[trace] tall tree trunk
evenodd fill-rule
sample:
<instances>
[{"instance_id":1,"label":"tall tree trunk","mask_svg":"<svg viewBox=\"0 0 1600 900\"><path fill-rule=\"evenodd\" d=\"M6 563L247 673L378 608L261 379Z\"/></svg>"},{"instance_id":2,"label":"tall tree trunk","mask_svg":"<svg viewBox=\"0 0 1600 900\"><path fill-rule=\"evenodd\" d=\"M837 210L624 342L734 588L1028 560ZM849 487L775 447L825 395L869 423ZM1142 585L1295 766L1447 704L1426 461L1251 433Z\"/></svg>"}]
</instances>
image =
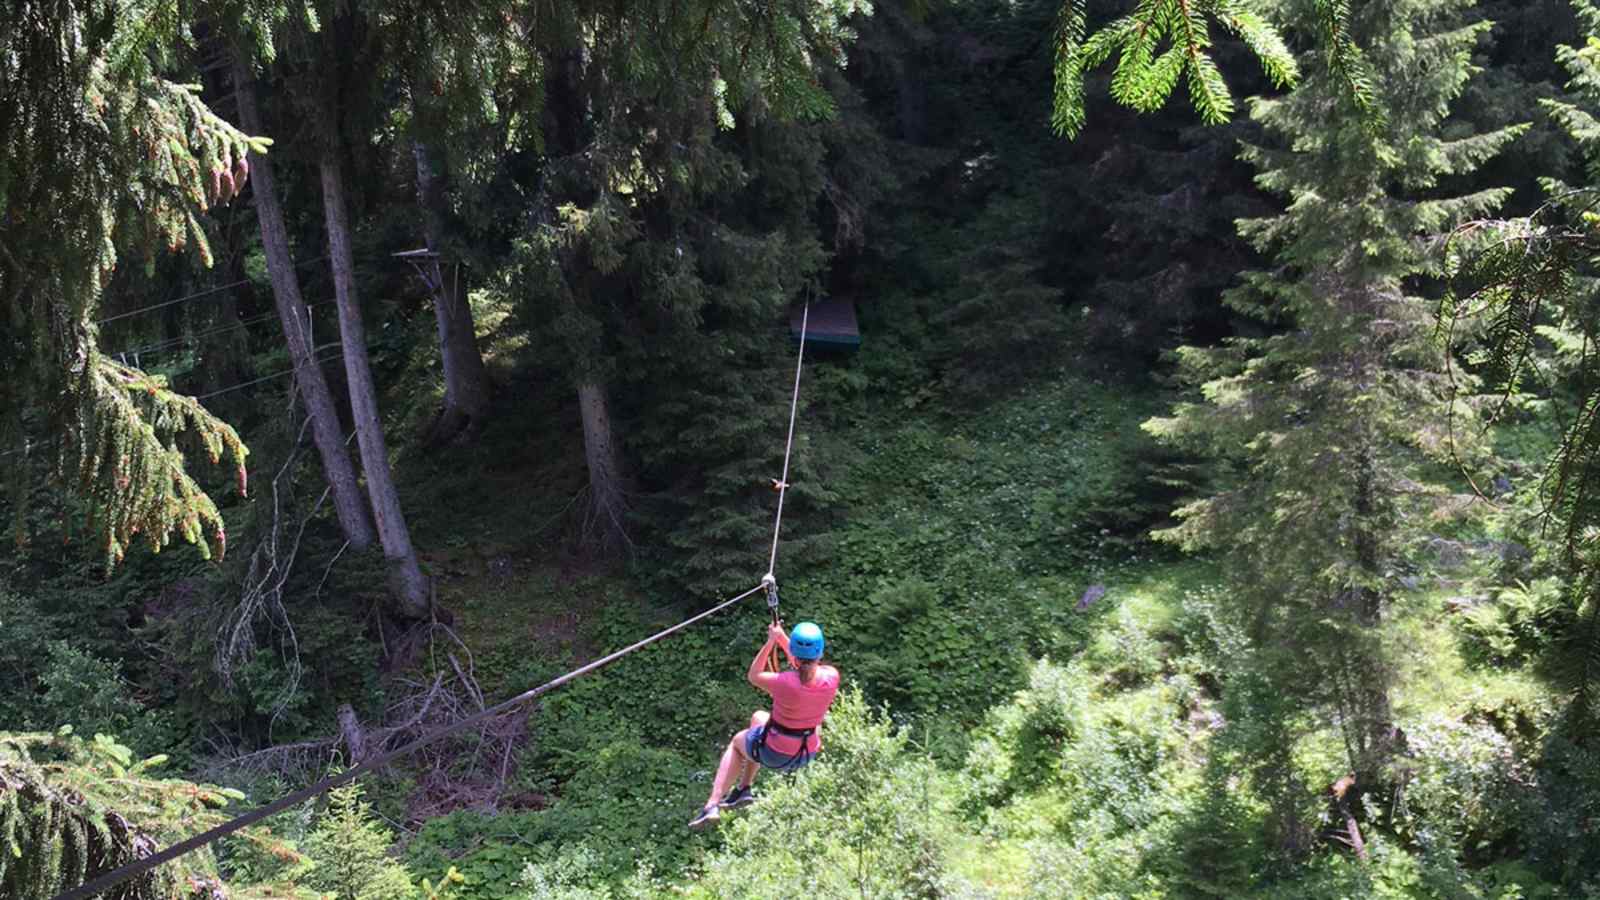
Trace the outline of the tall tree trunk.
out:
<instances>
[{"instance_id":1,"label":"tall tree trunk","mask_svg":"<svg viewBox=\"0 0 1600 900\"><path fill-rule=\"evenodd\" d=\"M343 533L351 546L361 551L373 546L375 535L352 460L347 451L337 410L321 367L316 360L310 327L310 314L302 298L282 210L276 190L273 163L266 155L249 153L252 188L276 306L295 371L295 382L311 421L312 433L333 498L335 511ZM247 64L235 53L233 71L242 129L253 136L265 134L255 95L255 76Z\"/></svg>"},{"instance_id":2,"label":"tall tree trunk","mask_svg":"<svg viewBox=\"0 0 1600 900\"><path fill-rule=\"evenodd\" d=\"M413 142L419 204L422 208L428 249L439 255L432 267L431 282L445 384L445 399L432 425L429 441L441 444L460 435L474 435L483 426L492 388L476 339L475 325L465 291L459 277L459 261L446 258L445 242L448 218L445 193L445 179L439 172L425 143Z\"/></svg>"},{"instance_id":3,"label":"tall tree trunk","mask_svg":"<svg viewBox=\"0 0 1600 900\"><path fill-rule=\"evenodd\" d=\"M336 112L329 96L316 106L322 143L319 163L330 258L340 323L340 336L355 428L373 515L389 571L397 611L403 618L420 619L429 616L429 584L420 569L392 477L366 346L366 340L356 286L346 193L340 156Z\"/></svg>"},{"instance_id":4,"label":"tall tree trunk","mask_svg":"<svg viewBox=\"0 0 1600 900\"><path fill-rule=\"evenodd\" d=\"M578 393L583 429L590 490L589 516L585 526L586 533L594 538L604 551L616 551L629 545L625 524L627 510L625 485L615 447L605 387L597 383L579 384Z\"/></svg>"}]
</instances>

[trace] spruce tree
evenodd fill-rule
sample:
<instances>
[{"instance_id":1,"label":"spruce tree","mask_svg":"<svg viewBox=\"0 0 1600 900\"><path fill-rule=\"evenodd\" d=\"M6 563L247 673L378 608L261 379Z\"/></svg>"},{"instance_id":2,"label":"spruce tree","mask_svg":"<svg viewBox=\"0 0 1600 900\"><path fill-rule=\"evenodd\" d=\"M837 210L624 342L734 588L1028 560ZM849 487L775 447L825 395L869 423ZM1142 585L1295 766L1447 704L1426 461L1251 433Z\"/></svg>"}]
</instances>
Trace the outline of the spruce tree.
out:
<instances>
[{"instance_id":1,"label":"spruce tree","mask_svg":"<svg viewBox=\"0 0 1600 900\"><path fill-rule=\"evenodd\" d=\"M659 371L631 368L664 351L691 355L704 336L731 320L781 322L781 306L822 263L815 239L799 238L770 223L746 230L725 227L719 199L746 178L737 158L717 141L720 134L737 126L739 117L823 117L832 111L829 94L819 84L815 58L839 55L850 34L845 20L859 9L853 0L821 4L781 3L762 11L718 0L697 3L646 3L627 8L603 7L543 31L547 112L543 137L548 154L529 218L534 224L519 242L508 278L546 335L578 397L589 475L586 531L600 547L613 551L626 545L634 477L618 433L613 389L628 379L649 380ZM726 359L734 350L713 343L707 350Z\"/></svg>"},{"instance_id":2,"label":"spruce tree","mask_svg":"<svg viewBox=\"0 0 1600 900\"><path fill-rule=\"evenodd\" d=\"M1444 501L1449 488L1429 482L1429 462L1446 459L1449 392L1424 292L1440 271L1440 237L1456 224L1494 209L1508 194L1501 188L1458 194L1450 179L1469 173L1513 139L1521 127L1470 135L1450 120L1450 106L1474 72L1469 59L1489 23L1464 23L1471 0L1373 0L1352 7L1348 24L1373 70L1375 119L1354 102L1322 50L1308 55L1305 83L1285 97L1252 100L1250 113L1265 134L1242 153L1258 169L1257 184L1286 201L1280 215L1240 221L1239 232L1272 261L1224 297L1229 306L1260 321L1270 333L1177 352L1182 374L1199 395L1145 426L1160 439L1199 451L1216 460L1215 491L1178 509L1179 524L1159 535L1191 549L1215 548L1224 553L1237 616L1248 624L1255 664L1273 687L1343 739L1357 794L1382 790L1392 782L1389 764L1404 743L1390 704L1394 670L1382 629L1425 509ZM1280 20L1314 26L1318 12L1312 0L1286 0L1278 6ZM1272 797L1280 813L1301 806L1305 797ZM1285 822L1284 834L1303 831Z\"/></svg>"},{"instance_id":3,"label":"spruce tree","mask_svg":"<svg viewBox=\"0 0 1600 900\"><path fill-rule=\"evenodd\" d=\"M193 88L169 79L186 34L175 5L148 9L110 0L22 1L0 9L0 300L6 316L0 358L0 435L8 453L49 454L58 484L84 501L109 563L120 559L137 535L159 550L176 533L207 551L224 546L223 521L214 503L186 469L186 442L195 443L214 462L229 457L243 486L245 449L235 432L194 401L173 393L163 381L102 356L96 345L97 311L109 278L128 249L140 250L148 258L188 246L205 266L211 257L197 214L236 195L248 176L247 153L264 151L267 142L248 138L206 108ZM268 20L276 13L269 4L248 2L232 10L243 21ZM21 478L32 466L11 465Z\"/></svg>"},{"instance_id":4,"label":"spruce tree","mask_svg":"<svg viewBox=\"0 0 1600 900\"><path fill-rule=\"evenodd\" d=\"M367 23L356 20L359 13L343 4L330 4L322 12L323 28L311 41L311 115L318 148L317 162L339 321L342 356L359 452L378 539L387 563L396 611L406 619L426 619L431 609L431 585L421 568L395 485L368 354L366 334L356 278L348 183L344 162L347 133L350 55L346 48L354 43L353 32Z\"/></svg>"},{"instance_id":5,"label":"spruce tree","mask_svg":"<svg viewBox=\"0 0 1600 900\"><path fill-rule=\"evenodd\" d=\"M423 245L435 256L416 263L433 301L444 386L444 397L429 428L428 442L435 445L474 434L486 424L493 387L477 341L476 327L467 294L468 263L483 256L473 251L468 241L487 229L467 223L460 214L463 169L494 170L489 163L507 148L495 142L500 119L517 114L496 95L496 88L527 55L516 40L517 4L508 0L475 0L444 5L414 0L393 0L376 6L372 16L382 48L383 64L407 96L407 119Z\"/></svg>"},{"instance_id":6,"label":"spruce tree","mask_svg":"<svg viewBox=\"0 0 1600 900\"><path fill-rule=\"evenodd\" d=\"M257 217L278 316L295 372L295 387L304 402L313 437L333 499L335 513L346 539L357 551L368 549L376 540L367 501L346 445L338 410L317 356L311 326L311 313L302 296L299 274L293 258L281 199L278 194L275 161L260 153L252 157L256 178L253 192ZM264 120L256 97L256 77L253 68L235 50L232 71L241 124L248 130L265 134Z\"/></svg>"},{"instance_id":7,"label":"spruce tree","mask_svg":"<svg viewBox=\"0 0 1600 900\"><path fill-rule=\"evenodd\" d=\"M1091 14L1105 13L1104 3L1097 6L1089 0L1063 0L1055 36L1055 87L1052 123L1058 133L1073 138L1083 129L1086 118L1085 75L1115 55L1119 57L1110 92L1119 104L1144 113L1162 108L1180 81L1186 82L1191 103L1203 122L1214 125L1227 121L1235 107L1233 96L1214 58L1212 25L1246 45L1268 75L1279 86L1292 86L1301 74L1279 31L1260 8L1280 5L1246 0L1140 0L1132 4L1116 4L1126 12L1090 35ZM1303 15L1277 17L1318 36L1328 68L1348 102L1354 105L1376 125L1382 112L1374 104L1374 72L1364 59L1359 32L1353 25L1349 0L1312 0Z\"/></svg>"}]
</instances>

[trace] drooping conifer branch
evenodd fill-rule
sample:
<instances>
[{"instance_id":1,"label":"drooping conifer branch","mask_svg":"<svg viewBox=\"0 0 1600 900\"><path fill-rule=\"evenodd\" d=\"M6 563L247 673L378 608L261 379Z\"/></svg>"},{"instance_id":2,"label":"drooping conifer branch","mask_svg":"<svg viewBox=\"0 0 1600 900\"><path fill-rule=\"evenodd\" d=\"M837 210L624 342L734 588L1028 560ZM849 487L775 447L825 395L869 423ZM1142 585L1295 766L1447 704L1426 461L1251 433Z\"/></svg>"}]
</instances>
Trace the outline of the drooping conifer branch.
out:
<instances>
[{"instance_id":1,"label":"drooping conifer branch","mask_svg":"<svg viewBox=\"0 0 1600 900\"><path fill-rule=\"evenodd\" d=\"M167 759L162 755L135 762L129 749L102 734L89 741L64 728L57 734L9 734L0 739L0 895L9 898L47 898L132 861L172 841L222 822L227 804L245 797L237 791L152 775ZM224 897L213 854L205 849L138 877L119 888L116 896L133 900L171 900L178 897ZM280 859L298 859L294 850L261 830L249 830L244 837Z\"/></svg>"},{"instance_id":2,"label":"drooping conifer branch","mask_svg":"<svg viewBox=\"0 0 1600 900\"><path fill-rule=\"evenodd\" d=\"M1119 103L1140 112L1151 112L1164 106L1179 82L1186 80L1192 105L1206 124L1226 122L1236 107L1233 96L1213 57L1212 22L1244 43L1275 87L1291 87L1299 81L1300 69L1279 31L1250 0L1140 0L1131 11L1089 35L1089 0L1066 0L1058 16L1052 125L1058 134L1071 138L1080 133L1086 122L1085 75L1117 55L1118 61L1111 83L1111 96ZM1313 20L1325 63L1343 85L1346 96L1375 126L1378 120L1370 69L1358 45L1350 37L1350 8L1346 0L1312 0Z\"/></svg>"},{"instance_id":3,"label":"drooping conifer branch","mask_svg":"<svg viewBox=\"0 0 1600 900\"><path fill-rule=\"evenodd\" d=\"M233 431L193 401L135 370L109 363L98 354L96 320L103 292L125 249L141 249L152 265L156 254L190 248L207 267L212 255L196 215L237 195L248 177L247 152L264 151L267 141L247 137L214 114L198 97L197 88L163 78L185 37L178 4L112 0L26 1L13 5L0 29L0 262L0 292L6 324L0 356L1 403L11 438L52 440L59 449L54 474L61 487L86 501L111 563L120 559L133 536L141 534L157 549L177 534L209 551L207 531L221 543L222 521L214 504L185 468L178 436L193 434L215 462L226 453L241 470L246 451ZM261 14L250 3L240 14Z\"/></svg>"}]
</instances>

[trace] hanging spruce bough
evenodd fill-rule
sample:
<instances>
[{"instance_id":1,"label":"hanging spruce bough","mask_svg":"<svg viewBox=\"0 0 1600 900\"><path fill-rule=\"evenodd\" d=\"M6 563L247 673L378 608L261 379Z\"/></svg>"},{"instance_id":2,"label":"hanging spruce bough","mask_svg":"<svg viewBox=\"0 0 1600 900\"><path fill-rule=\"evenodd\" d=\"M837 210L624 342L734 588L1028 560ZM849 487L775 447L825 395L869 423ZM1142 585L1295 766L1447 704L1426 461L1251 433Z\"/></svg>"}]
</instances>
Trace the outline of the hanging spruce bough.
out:
<instances>
[{"instance_id":1,"label":"hanging spruce bough","mask_svg":"<svg viewBox=\"0 0 1600 900\"><path fill-rule=\"evenodd\" d=\"M1570 185L1549 178L1543 183L1550 200L1528 218L1472 222L1451 236L1450 276L1467 290L1441 303L1441 318L1451 330L1476 332L1485 345L1475 360L1475 375L1507 401L1520 394L1534 370L1540 343L1566 344L1575 363L1569 383L1584 393L1546 469L1539 496L1545 521L1561 544L1569 575L1564 603L1545 611L1544 626L1555 638L1541 665L1552 681L1571 694L1571 724L1581 730L1600 722L1600 498L1600 394L1600 362L1593 350L1600 333L1591 293L1600 246L1600 38L1600 8L1587 1L1572 5L1590 35L1582 47L1560 46L1556 57L1571 76L1566 99L1541 102L1585 155L1585 185Z\"/></svg>"},{"instance_id":2,"label":"hanging spruce bough","mask_svg":"<svg viewBox=\"0 0 1600 900\"><path fill-rule=\"evenodd\" d=\"M9 452L45 445L53 448L53 470L60 485L86 501L109 563L116 563L137 536L157 550L179 534L207 554L224 544L223 521L215 505L187 471L181 443L197 439L214 463L226 456L237 468L243 490L245 449L234 430L158 380L104 358L96 348L96 309L121 251L140 248L152 265L155 254L190 247L205 266L212 258L196 214L239 193L248 175L247 151L265 149L266 141L249 138L210 112L192 87L163 78L185 36L178 4L111 0L20 0L0 10L0 299L5 317L0 342L0 437Z\"/></svg>"},{"instance_id":3,"label":"hanging spruce bough","mask_svg":"<svg viewBox=\"0 0 1600 900\"><path fill-rule=\"evenodd\" d=\"M0 895L11 900L43 900L146 855L167 844L222 822L227 802L244 798L237 791L152 776L166 758L160 756L134 763L129 749L102 735L86 741L65 729L56 734L0 734ZM179 897L225 897L210 850L201 850L124 884L115 895L128 900L171 900ZM240 832L271 855L286 860L298 860L297 853L262 830Z\"/></svg>"},{"instance_id":4,"label":"hanging spruce bough","mask_svg":"<svg viewBox=\"0 0 1600 900\"><path fill-rule=\"evenodd\" d=\"M1281 88L1294 86L1301 72L1278 29L1248 0L1140 0L1132 11L1088 36L1089 0L1068 0L1061 9L1058 28L1052 125L1058 134L1074 138L1084 127L1086 116L1085 73L1119 56L1110 90L1116 102L1140 112L1153 112L1164 105L1180 81L1186 82L1192 105L1206 124L1226 122L1236 108L1234 98L1212 56L1213 23L1242 41L1257 58L1271 82ZM1329 66L1363 114L1376 115L1369 69L1348 32L1349 4L1343 0L1314 0L1314 21Z\"/></svg>"}]
</instances>

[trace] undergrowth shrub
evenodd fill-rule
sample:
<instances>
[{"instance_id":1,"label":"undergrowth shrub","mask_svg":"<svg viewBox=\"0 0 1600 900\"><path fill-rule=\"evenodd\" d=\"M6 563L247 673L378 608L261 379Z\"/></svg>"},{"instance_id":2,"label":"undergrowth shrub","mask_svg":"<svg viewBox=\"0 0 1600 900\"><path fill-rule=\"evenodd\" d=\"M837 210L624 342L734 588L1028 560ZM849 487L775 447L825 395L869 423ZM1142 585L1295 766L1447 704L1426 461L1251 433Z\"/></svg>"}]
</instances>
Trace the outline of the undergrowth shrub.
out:
<instances>
[{"instance_id":1,"label":"undergrowth shrub","mask_svg":"<svg viewBox=\"0 0 1600 900\"><path fill-rule=\"evenodd\" d=\"M1426 849L1471 858L1485 856L1481 851L1489 847L1502 852L1513 845L1535 790L1534 775L1507 738L1487 725L1462 723L1438 717L1406 725L1409 757L1403 764L1411 774L1397 805L1396 826L1404 836Z\"/></svg>"},{"instance_id":2,"label":"undergrowth shrub","mask_svg":"<svg viewBox=\"0 0 1600 900\"><path fill-rule=\"evenodd\" d=\"M691 862L695 847L684 838L684 823L705 797L704 767L715 765L714 757L695 758L630 740L621 740L587 753L550 808L492 814L467 809L427 821L406 847L406 858L413 871L442 871L455 866L464 880L455 890L462 900L495 900L516 895L529 863L548 875L555 887L569 886L577 859L558 863L564 851L579 846L586 848L581 867L586 879L610 884L624 881L641 863L656 871L680 871Z\"/></svg>"},{"instance_id":3,"label":"undergrowth shrub","mask_svg":"<svg viewBox=\"0 0 1600 900\"><path fill-rule=\"evenodd\" d=\"M1564 587L1557 578L1543 578L1530 583L1518 582L1497 592L1494 601L1468 608L1460 620L1468 659L1480 664L1516 667L1538 658L1556 636L1558 626L1555 617L1562 606Z\"/></svg>"},{"instance_id":4,"label":"undergrowth shrub","mask_svg":"<svg viewBox=\"0 0 1600 900\"><path fill-rule=\"evenodd\" d=\"M909 733L895 730L887 719L870 711L859 690L840 693L824 731L825 748L818 758L793 778L762 776L763 800L723 827L726 844L708 855L702 877L688 888L689 897L789 898L799 893L820 897L909 898L940 896L945 863L937 829L953 815L932 762L912 747Z\"/></svg>"},{"instance_id":5,"label":"undergrowth shrub","mask_svg":"<svg viewBox=\"0 0 1600 900\"><path fill-rule=\"evenodd\" d=\"M71 725L81 734L123 734L125 743L137 753L150 754L178 743L166 711L147 709L132 696L130 687L113 664L77 649L64 641L50 641L45 648L45 663L39 679L43 691L33 725L40 727ZM48 716L55 721L42 721L40 716Z\"/></svg>"},{"instance_id":6,"label":"undergrowth shrub","mask_svg":"<svg viewBox=\"0 0 1600 900\"><path fill-rule=\"evenodd\" d=\"M964 816L985 823L984 834L992 840L1021 843L1028 860L1028 897L1158 897L1161 881L1150 858L1168 844L1186 806L1200 803L1210 792L1181 753L1188 738L1181 729L1179 686L1163 682L1109 696L1098 694L1105 675L1077 661L1064 667L1043 659L1031 669L1028 687L993 712L974 745L962 775Z\"/></svg>"},{"instance_id":7,"label":"undergrowth shrub","mask_svg":"<svg viewBox=\"0 0 1600 900\"><path fill-rule=\"evenodd\" d=\"M968 808L996 807L1020 795L1049 791L1056 795L1058 827L1068 832L1087 827L1099 834L1146 826L1168 809L1174 766L1183 736L1177 725L1178 706L1170 688L1164 685L1119 695L1114 703L1094 696L1097 679L1078 663L1062 667L1043 659L1031 669L1028 688L1018 693L1012 703L992 711L989 725L975 744L966 767Z\"/></svg>"},{"instance_id":8,"label":"undergrowth shrub","mask_svg":"<svg viewBox=\"0 0 1600 900\"><path fill-rule=\"evenodd\" d=\"M1571 886L1587 885L1600 897L1600 819L1600 748L1595 748L1593 739L1581 740L1559 725L1547 736L1536 764L1540 783L1540 802L1527 810L1528 816L1524 826L1528 847L1525 858L1552 880Z\"/></svg>"},{"instance_id":9,"label":"undergrowth shrub","mask_svg":"<svg viewBox=\"0 0 1600 900\"><path fill-rule=\"evenodd\" d=\"M15 593L0 587L0 721L11 727L27 727L37 725L41 718L43 688L40 682L46 656L41 652L58 634L50 621L39 613L32 603Z\"/></svg>"},{"instance_id":10,"label":"undergrowth shrub","mask_svg":"<svg viewBox=\"0 0 1600 900\"><path fill-rule=\"evenodd\" d=\"M327 808L305 841L303 849L313 867L298 879L304 884L330 895L336 900L413 900L416 896L410 873L403 864L387 856L393 836L374 819L370 804L363 799L361 785L353 782L330 791Z\"/></svg>"}]
</instances>

